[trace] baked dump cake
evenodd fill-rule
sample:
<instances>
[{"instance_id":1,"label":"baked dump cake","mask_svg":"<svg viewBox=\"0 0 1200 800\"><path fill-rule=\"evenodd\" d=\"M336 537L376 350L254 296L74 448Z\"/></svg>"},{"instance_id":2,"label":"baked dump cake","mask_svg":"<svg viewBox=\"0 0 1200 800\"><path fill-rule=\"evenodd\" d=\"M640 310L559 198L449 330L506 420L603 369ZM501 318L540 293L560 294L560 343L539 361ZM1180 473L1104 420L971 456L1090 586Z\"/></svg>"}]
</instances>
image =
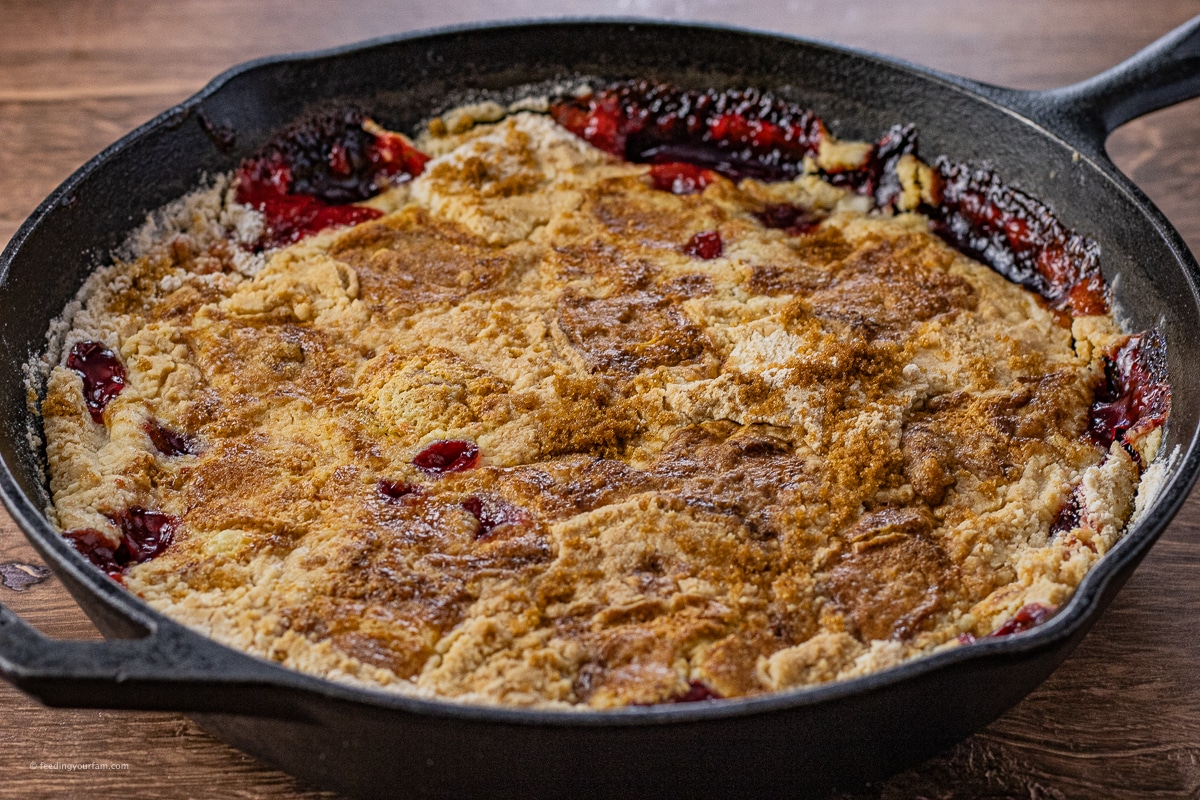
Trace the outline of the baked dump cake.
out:
<instances>
[{"instance_id":1,"label":"baked dump cake","mask_svg":"<svg viewBox=\"0 0 1200 800\"><path fill-rule=\"evenodd\" d=\"M69 308L42 405L56 521L81 553L156 608L222 642L323 677L464 702L591 708L737 697L861 676L923 654L1025 629L1052 616L1143 505L1169 403L1158 336L1121 332L1110 313L1096 244L1062 226L1044 206L985 171L917 157L915 131L898 126L873 144L837 140L812 113L763 92L695 91L631 81L509 107L483 103L434 118L414 143L352 109L315 115L282 132L235 171L157 214Z\"/></svg>"}]
</instances>

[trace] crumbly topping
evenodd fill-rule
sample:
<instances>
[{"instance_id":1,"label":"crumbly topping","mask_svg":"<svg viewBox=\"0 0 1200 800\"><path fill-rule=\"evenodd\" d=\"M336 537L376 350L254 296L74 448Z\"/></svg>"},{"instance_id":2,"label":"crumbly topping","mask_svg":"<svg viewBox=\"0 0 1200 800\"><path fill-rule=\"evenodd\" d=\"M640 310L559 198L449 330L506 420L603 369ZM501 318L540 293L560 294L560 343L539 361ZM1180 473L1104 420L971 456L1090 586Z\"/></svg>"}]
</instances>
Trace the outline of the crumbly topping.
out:
<instances>
[{"instance_id":1,"label":"crumbly topping","mask_svg":"<svg viewBox=\"0 0 1200 800\"><path fill-rule=\"evenodd\" d=\"M1158 438L1147 436L1134 456L1117 442L1107 451L1085 435L1103 356L1121 335L1109 316L1078 318L1072 328L1041 299L942 243L921 215L867 213L855 197L810 175L774 185L714 177L700 193L657 191L643 166L619 162L534 113L483 108L439 121L436 154L418 179L368 203L385 216L254 257L240 247L262 224L222 184L197 195L104 277L105 285L76 313L65 343L100 340L125 362L127 386L94 425L73 370L54 368L42 408L58 524L114 533L112 519L126 507L153 509L181 520L169 549L125 572L125 584L162 612L230 645L326 677L467 702L600 708L683 698L696 684L727 698L854 677L994 630L1027 604L1060 605L1120 535ZM473 442L480 454L476 468L433 474L413 464L419 452L440 441ZM817 213L820 223L806 233L764 226L761 214L776 203ZM903 161L907 209L929 192L929 168ZM196 452L161 452L148 424L189 436ZM1069 531L1052 530L1073 494L1083 497L1081 521ZM851 145L821 151L830 164L861 156ZM720 251L710 259L688 243L715 234Z\"/></svg>"}]
</instances>

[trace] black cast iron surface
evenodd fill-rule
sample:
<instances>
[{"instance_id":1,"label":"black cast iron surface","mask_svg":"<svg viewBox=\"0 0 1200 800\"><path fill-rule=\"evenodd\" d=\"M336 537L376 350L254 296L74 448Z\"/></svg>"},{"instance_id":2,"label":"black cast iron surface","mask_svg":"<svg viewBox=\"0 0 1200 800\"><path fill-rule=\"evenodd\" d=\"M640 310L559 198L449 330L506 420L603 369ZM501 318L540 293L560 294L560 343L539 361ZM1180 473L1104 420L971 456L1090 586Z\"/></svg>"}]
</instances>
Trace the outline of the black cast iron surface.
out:
<instances>
[{"instance_id":1,"label":"black cast iron surface","mask_svg":"<svg viewBox=\"0 0 1200 800\"><path fill-rule=\"evenodd\" d=\"M227 72L201 93L121 140L83 167L43 203L0 256L0 362L13 368L42 353L45 333L89 273L151 211L192 189L206 176L231 169L276 130L316 107L357 102L392 129L411 130L420 120L471 97L583 75L609 79L644 77L695 87L759 86L810 106L843 138L873 139L896 121L918 124L924 154L993 165L1004 180L1052 205L1064 223L1097 239L1119 312L1132 331L1156 327L1166 335L1173 406L1164 449L1178 454L1158 501L1085 580L1068 606L1049 623L1027 633L961 648L844 684L751 699L593 713L476 708L399 697L336 685L228 650L159 616L86 563L54 530L41 512L47 501L40 449L27 435L31 421L20 382L0 384L0 488L9 511L100 629L119 642L51 642L0 607L0 674L50 705L187 710L228 742L317 784L357 796L562 796L566 794L706 796L775 789L797 796L875 778L934 752L994 719L1044 679L1080 640L1176 511L1200 470L1200 363L1190 356L1200 343L1199 269L1168 221L1109 163L1102 146L1108 131L1135 116L1200 93L1200 22L1199 17L1116 69L1063 91L1028 93L990 87L828 45L718 28L614 22L511 25L419 34L308 56L269 59Z\"/></svg>"}]
</instances>

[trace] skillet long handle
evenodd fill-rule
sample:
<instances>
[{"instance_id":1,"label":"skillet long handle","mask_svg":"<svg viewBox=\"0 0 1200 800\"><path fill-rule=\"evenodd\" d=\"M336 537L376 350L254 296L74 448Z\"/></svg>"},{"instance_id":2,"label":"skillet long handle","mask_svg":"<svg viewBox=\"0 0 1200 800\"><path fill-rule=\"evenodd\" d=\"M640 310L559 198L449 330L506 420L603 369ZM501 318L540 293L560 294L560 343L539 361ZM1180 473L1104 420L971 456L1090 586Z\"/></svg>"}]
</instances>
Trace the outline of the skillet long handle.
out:
<instances>
[{"instance_id":1,"label":"skillet long handle","mask_svg":"<svg viewBox=\"0 0 1200 800\"><path fill-rule=\"evenodd\" d=\"M1073 138L1095 146L1100 153L1106 138L1116 128L1133 119L1159 109L1200 95L1200 15L1189 21L1119 64L1100 74L1079 83L1047 91L1025 93L1025 100L1032 115Z\"/></svg>"},{"instance_id":2,"label":"skillet long handle","mask_svg":"<svg viewBox=\"0 0 1200 800\"><path fill-rule=\"evenodd\" d=\"M285 687L271 669L223 648L195 647L193 637L181 636L171 627L158 627L143 638L96 641L52 640L30 626L8 608L0 604L0 676L47 705L60 707L248 713L288 718L305 718L292 691Z\"/></svg>"}]
</instances>

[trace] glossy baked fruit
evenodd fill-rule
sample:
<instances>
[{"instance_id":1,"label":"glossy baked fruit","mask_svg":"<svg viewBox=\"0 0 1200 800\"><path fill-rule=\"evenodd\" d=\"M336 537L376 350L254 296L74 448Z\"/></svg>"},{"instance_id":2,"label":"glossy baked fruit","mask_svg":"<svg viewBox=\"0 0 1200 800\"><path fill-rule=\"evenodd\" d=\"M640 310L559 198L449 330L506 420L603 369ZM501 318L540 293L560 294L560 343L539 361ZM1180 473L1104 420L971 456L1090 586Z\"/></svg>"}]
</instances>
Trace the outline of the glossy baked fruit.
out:
<instances>
[{"instance_id":1,"label":"glossy baked fruit","mask_svg":"<svg viewBox=\"0 0 1200 800\"><path fill-rule=\"evenodd\" d=\"M428 475L438 475L469 470L477 465L480 455L478 447L473 442L457 440L441 440L433 443L420 451L413 459L413 464Z\"/></svg>"},{"instance_id":2,"label":"glossy baked fruit","mask_svg":"<svg viewBox=\"0 0 1200 800\"><path fill-rule=\"evenodd\" d=\"M815 153L825 128L812 112L767 93L752 90L683 90L673 86L637 80L612 84L584 97L558 100L550 109L556 121L600 149L633 162L684 163L702 167L732 178L786 179L802 173L804 157Z\"/></svg>"},{"instance_id":3,"label":"glossy baked fruit","mask_svg":"<svg viewBox=\"0 0 1200 800\"><path fill-rule=\"evenodd\" d=\"M265 244L284 245L332 227L350 226L379 217L378 210L351 204L372 197L399 180L419 175L428 159L399 135L383 130L355 109L310 117L281 133L239 167L236 174L237 200L261 212L265 220Z\"/></svg>"},{"instance_id":4,"label":"glossy baked fruit","mask_svg":"<svg viewBox=\"0 0 1200 800\"><path fill-rule=\"evenodd\" d=\"M965 252L987 263L1006 277L1031 289L1047 299L1054 307L1066 309L1076 316L1102 314L1108 310L1107 292L1100 270L1100 251L1096 242L1065 228L1046 205L1025 193L1007 186L990 170L955 164L940 158L937 165L940 182L938 203L927 209L938 233Z\"/></svg>"},{"instance_id":5,"label":"glossy baked fruit","mask_svg":"<svg viewBox=\"0 0 1200 800\"><path fill-rule=\"evenodd\" d=\"M85 341L74 344L66 360L66 367L80 376L83 383L83 396L92 419L97 423L103 424L103 413L109 402L121 392L125 385L126 370L117 355L98 341Z\"/></svg>"},{"instance_id":6,"label":"glossy baked fruit","mask_svg":"<svg viewBox=\"0 0 1200 800\"><path fill-rule=\"evenodd\" d=\"M179 521L177 517L133 506L109 517L116 534L89 528L68 531L65 535L92 563L115 578L119 578L125 568L131 565L145 562L164 552L170 544Z\"/></svg>"}]
</instances>

